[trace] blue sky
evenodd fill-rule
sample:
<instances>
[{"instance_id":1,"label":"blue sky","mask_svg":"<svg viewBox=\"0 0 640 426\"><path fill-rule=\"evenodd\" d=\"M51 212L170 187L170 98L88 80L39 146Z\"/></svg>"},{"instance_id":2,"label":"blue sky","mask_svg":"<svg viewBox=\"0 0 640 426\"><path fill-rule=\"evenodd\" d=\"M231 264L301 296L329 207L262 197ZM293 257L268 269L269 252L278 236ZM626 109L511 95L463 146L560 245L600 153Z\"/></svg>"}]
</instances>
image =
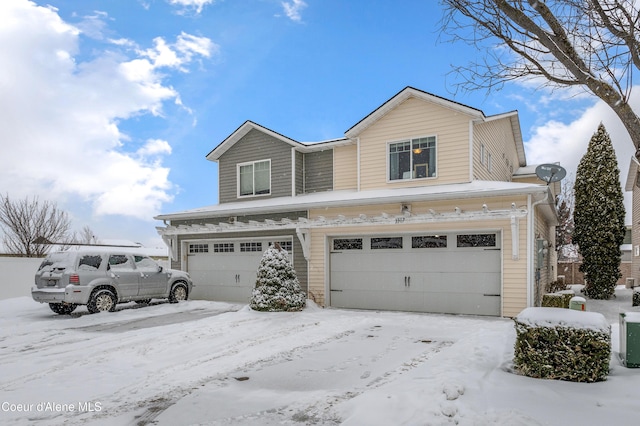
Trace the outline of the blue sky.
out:
<instances>
[{"instance_id":1,"label":"blue sky","mask_svg":"<svg viewBox=\"0 0 640 426\"><path fill-rule=\"evenodd\" d=\"M632 153L631 143L612 113L590 96L562 91L550 92L531 83L515 83L489 95L483 92L456 93L452 66L483 58L481 52L463 44L445 43L438 31L442 11L437 1L299 0L1 0L0 5L0 91L1 141L4 154L0 160L0 191L16 198L35 195L53 201L70 213L76 231L87 225L102 239L130 239L151 246L161 245L153 215L217 204L217 166L204 156L247 119L299 141L318 141L344 136L345 131L407 85L477 108L490 115L518 109L529 163L559 161L572 173L601 120L612 135L624 176Z\"/></svg>"}]
</instances>

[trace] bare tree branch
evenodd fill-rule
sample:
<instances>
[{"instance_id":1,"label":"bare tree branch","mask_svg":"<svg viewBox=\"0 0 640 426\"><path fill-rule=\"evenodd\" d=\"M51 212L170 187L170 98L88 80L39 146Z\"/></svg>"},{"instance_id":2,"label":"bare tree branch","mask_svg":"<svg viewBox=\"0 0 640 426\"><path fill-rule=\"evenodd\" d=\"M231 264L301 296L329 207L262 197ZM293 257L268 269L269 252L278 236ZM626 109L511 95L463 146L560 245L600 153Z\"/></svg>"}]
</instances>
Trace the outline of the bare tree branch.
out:
<instances>
[{"instance_id":1,"label":"bare tree branch","mask_svg":"<svg viewBox=\"0 0 640 426\"><path fill-rule=\"evenodd\" d=\"M0 226L4 232L3 242L5 249L8 253L23 255L27 257L43 257L49 250L52 243L57 243L66 239L70 226L70 221L66 212L59 210L55 203L47 201L41 202L37 198L17 200L11 200L8 195L0 195Z\"/></svg>"},{"instance_id":2,"label":"bare tree branch","mask_svg":"<svg viewBox=\"0 0 640 426\"><path fill-rule=\"evenodd\" d=\"M633 72L640 69L640 5L634 0L440 0L444 7L444 14L441 23L441 33L450 37L450 41L468 43L486 53L482 61L454 67L453 72L463 79L456 87L467 90L485 89L489 91L500 89L505 83L516 80L536 80L553 89L571 87L580 87L604 101L619 117L630 135L640 158L640 119L628 103L633 85Z\"/></svg>"}]
</instances>

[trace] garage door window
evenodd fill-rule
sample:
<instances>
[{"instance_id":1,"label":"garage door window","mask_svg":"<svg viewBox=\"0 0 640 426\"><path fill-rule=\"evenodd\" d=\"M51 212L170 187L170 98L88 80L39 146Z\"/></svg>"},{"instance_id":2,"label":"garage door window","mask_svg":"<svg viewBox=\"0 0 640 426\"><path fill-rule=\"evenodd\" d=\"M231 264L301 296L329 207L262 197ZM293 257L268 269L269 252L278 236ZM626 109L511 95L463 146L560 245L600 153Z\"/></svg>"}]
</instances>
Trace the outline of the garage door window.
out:
<instances>
[{"instance_id":1,"label":"garage door window","mask_svg":"<svg viewBox=\"0 0 640 426\"><path fill-rule=\"evenodd\" d=\"M403 244L402 237L380 237L376 238L371 238L371 250L380 249L403 249Z\"/></svg>"},{"instance_id":2,"label":"garage door window","mask_svg":"<svg viewBox=\"0 0 640 426\"><path fill-rule=\"evenodd\" d=\"M270 246L276 244L276 243L280 245L280 247L290 253L291 253L293 249L293 245L291 241L275 241L273 242L269 242L269 244Z\"/></svg>"},{"instance_id":3,"label":"garage door window","mask_svg":"<svg viewBox=\"0 0 640 426\"><path fill-rule=\"evenodd\" d=\"M244 243L240 243L240 251L243 252L261 252L262 250L262 242L242 242Z\"/></svg>"},{"instance_id":4,"label":"garage door window","mask_svg":"<svg viewBox=\"0 0 640 426\"><path fill-rule=\"evenodd\" d=\"M412 248L447 248L447 235L426 235L424 236L412 236Z\"/></svg>"},{"instance_id":5,"label":"garage door window","mask_svg":"<svg viewBox=\"0 0 640 426\"><path fill-rule=\"evenodd\" d=\"M362 238L350 238L344 239L333 239L333 250L363 250L363 242Z\"/></svg>"},{"instance_id":6,"label":"garage door window","mask_svg":"<svg viewBox=\"0 0 640 426\"><path fill-rule=\"evenodd\" d=\"M234 244L232 243L214 243L214 253L233 253L234 251Z\"/></svg>"},{"instance_id":7,"label":"garage door window","mask_svg":"<svg viewBox=\"0 0 640 426\"><path fill-rule=\"evenodd\" d=\"M457 236L457 247L496 247L496 234L462 234Z\"/></svg>"},{"instance_id":8,"label":"garage door window","mask_svg":"<svg viewBox=\"0 0 640 426\"><path fill-rule=\"evenodd\" d=\"M189 244L189 252L190 254L199 253L208 253L209 251L209 245L207 244Z\"/></svg>"}]
</instances>

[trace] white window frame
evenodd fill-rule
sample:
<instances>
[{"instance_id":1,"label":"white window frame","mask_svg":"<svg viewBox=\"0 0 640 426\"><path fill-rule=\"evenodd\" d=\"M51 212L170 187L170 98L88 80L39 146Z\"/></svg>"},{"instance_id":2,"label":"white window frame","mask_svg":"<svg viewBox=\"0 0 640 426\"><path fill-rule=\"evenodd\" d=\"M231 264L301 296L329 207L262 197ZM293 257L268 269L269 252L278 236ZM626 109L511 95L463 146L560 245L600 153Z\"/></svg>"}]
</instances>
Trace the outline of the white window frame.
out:
<instances>
[{"instance_id":1,"label":"white window frame","mask_svg":"<svg viewBox=\"0 0 640 426\"><path fill-rule=\"evenodd\" d=\"M237 197L240 198L256 197L267 196L271 195L272 185L271 163L271 159L262 159L264 160L248 161L250 162L239 163L236 165L237 171ZM269 192L262 194L255 194L255 165L260 163L264 163L267 162L269 166ZM247 166L249 165L253 166L252 169L253 179L252 188L253 194L241 194L241 186L240 171L243 166Z\"/></svg>"},{"instance_id":2,"label":"white window frame","mask_svg":"<svg viewBox=\"0 0 640 426\"><path fill-rule=\"evenodd\" d=\"M430 179L434 179L438 177L438 139L437 135L431 134L432 135L418 136L387 142L386 147L386 179L387 183L394 183ZM435 145L434 149L435 161L435 171L433 176L429 176L416 178L412 176L410 178L394 179L390 177L391 167L390 158L391 160L390 146L393 144L397 144L409 141L411 148L411 154L410 158L411 164L410 171L413 173L414 166L413 161L413 145L414 141L425 138L433 138Z\"/></svg>"}]
</instances>

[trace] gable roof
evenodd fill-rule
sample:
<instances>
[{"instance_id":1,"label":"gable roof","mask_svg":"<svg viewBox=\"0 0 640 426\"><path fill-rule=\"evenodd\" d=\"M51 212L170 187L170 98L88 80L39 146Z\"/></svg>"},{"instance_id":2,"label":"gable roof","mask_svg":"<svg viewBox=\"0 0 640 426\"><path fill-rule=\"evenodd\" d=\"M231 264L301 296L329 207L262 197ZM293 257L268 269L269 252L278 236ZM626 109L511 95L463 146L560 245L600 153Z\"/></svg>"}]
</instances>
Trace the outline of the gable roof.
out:
<instances>
[{"instance_id":1,"label":"gable roof","mask_svg":"<svg viewBox=\"0 0 640 426\"><path fill-rule=\"evenodd\" d=\"M240 140L252 130L257 130L289 145L302 152L309 152L324 149L330 146L337 146L355 143L347 138L340 138L319 142L299 142L249 120L247 120L230 135L211 151L207 154L206 159L212 161L216 161L236 143Z\"/></svg>"},{"instance_id":2,"label":"gable roof","mask_svg":"<svg viewBox=\"0 0 640 426\"><path fill-rule=\"evenodd\" d=\"M429 93L409 86L407 86L375 110L369 114L345 132L345 134L348 138L352 138L356 137L365 130L403 102L412 97L448 108L460 113L465 114L477 119L485 119L484 113L480 110L452 101Z\"/></svg>"},{"instance_id":3,"label":"gable roof","mask_svg":"<svg viewBox=\"0 0 640 426\"><path fill-rule=\"evenodd\" d=\"M630 163L628 171L627 178L624 189L627 191L633 191L636 184L638 172L640 168L640 164L636 158L633 155L630 160Z\"/></svg>"}]
</instances>

